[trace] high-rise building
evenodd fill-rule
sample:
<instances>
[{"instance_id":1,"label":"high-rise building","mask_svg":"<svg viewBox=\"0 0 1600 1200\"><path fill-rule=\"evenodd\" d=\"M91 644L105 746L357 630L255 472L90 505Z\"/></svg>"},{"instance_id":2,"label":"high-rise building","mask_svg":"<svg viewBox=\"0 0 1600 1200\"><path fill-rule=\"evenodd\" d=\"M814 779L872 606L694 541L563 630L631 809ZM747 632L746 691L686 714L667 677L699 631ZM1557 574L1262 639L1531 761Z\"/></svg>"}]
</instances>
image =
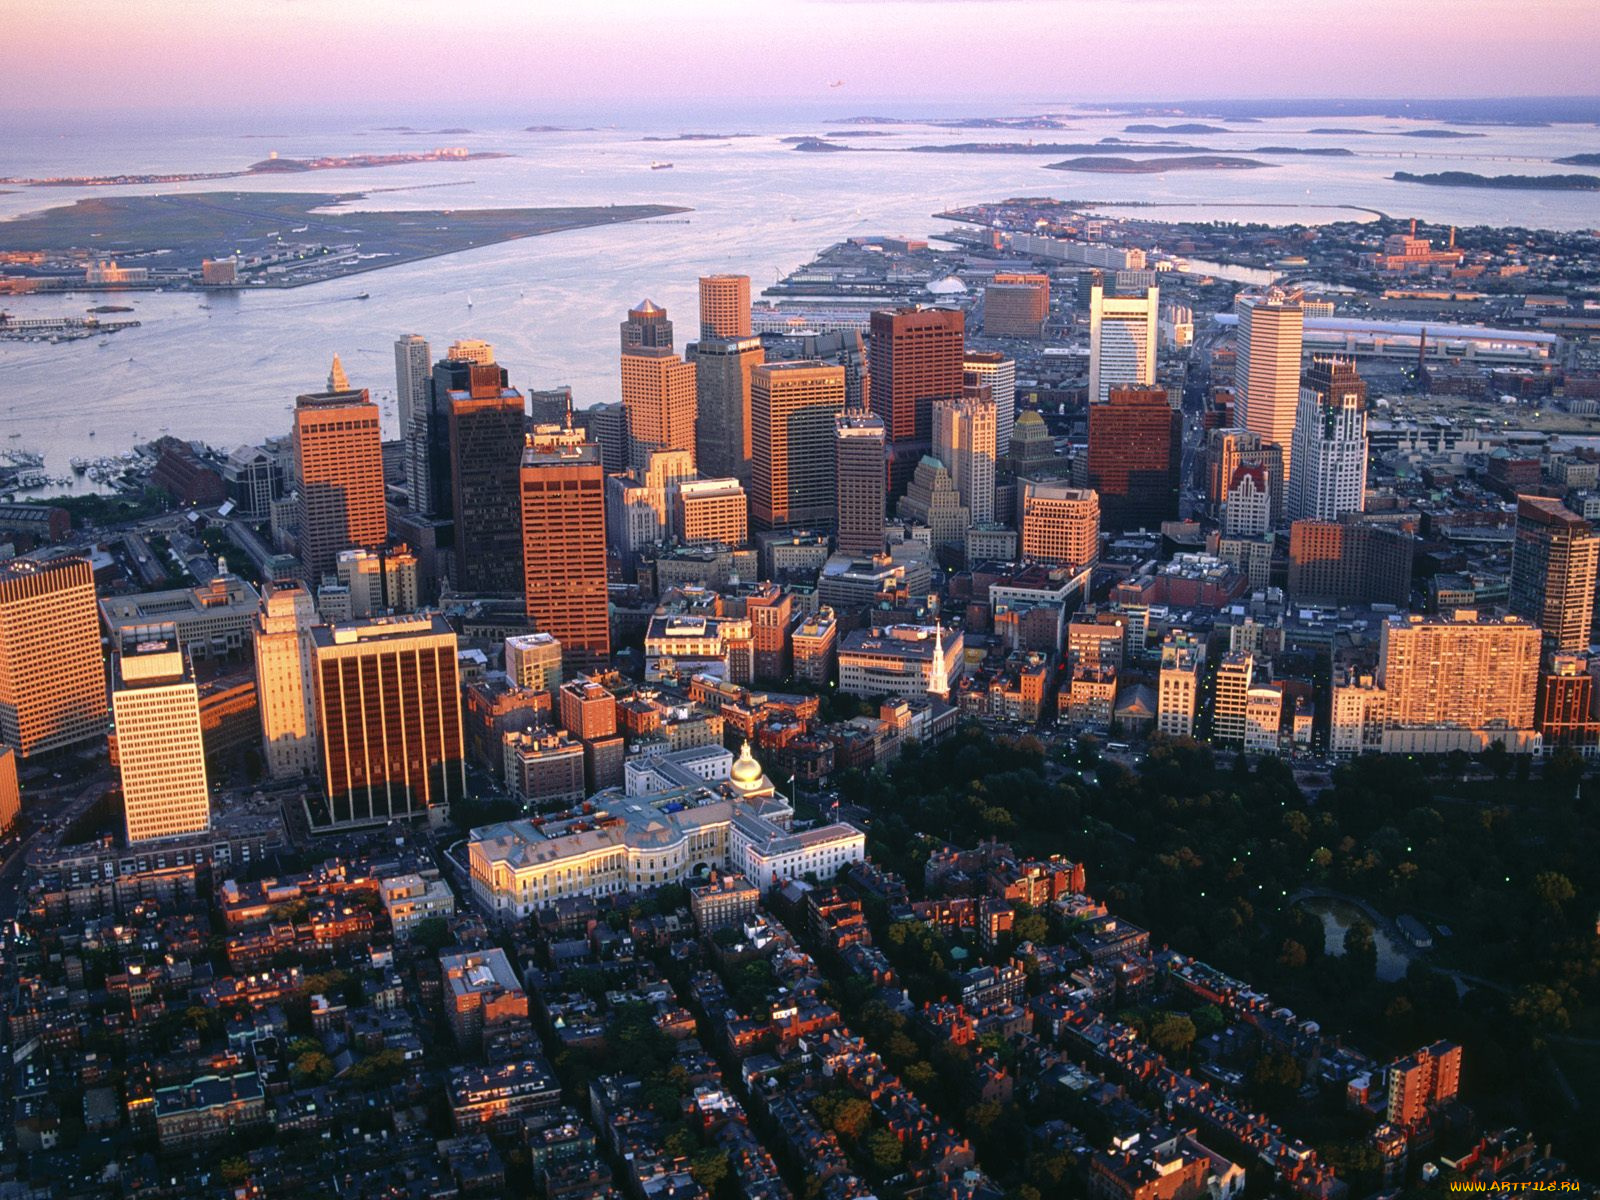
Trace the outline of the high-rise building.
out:
<instances>
[{"instance_id":1,"label":"high-rise building","mask_svg":"<svg viewBox=\"0 0 1600 1200\"><path fill-rule=\"evenodd\" d=\"M424 614L379 618L336 626L318 625L312 631L317 729L322 751L326 811L315 813L314 824L326 826L362 825L427 815L466 794L465 763L456 634L439 615Z\"/></svg>"},{"instance_id":2,"label":"high-rise building","mask_svg":"<svg viewBox=\"0 0 1600 1200\"><path fill-rule=\"evenodd\" d=\"M751 446L750 404L752 371L766 359L759 337L703 339L690 348L690 359L695 369L696 406L695 427L696 467L707 477L731 477L749 485Z\"/></svg>"},{"instance_id":3,"label":"high-rise building","mask_svg":"<svg viewBox=\"0 0 1600 1200\"><path fill-rule=\"evenodd\" d=\"M699 278L700 339L746 339L752 336L749 277L743 275L719 274Z\"/></svg>"},{"instance_id":4,"label":"high-rise building","mask_svg":"<svg viewBox=\"0 0 1600 1200\"><path fill-rule=\"evenodd\" d=\"M763 583L746 596L746 615L750 623L753 647L753 675L756 680L780 682L786 678L790 668L790 632L796 612L794 595L789 589L774 583Z\"/></svg>"},{"instance_id":5,"label":"high-rise building","mask_svg":"<svg viewBox=\"0 0 1600 1200\"><path fill-rule=\"evenodd\" d=\"M1108 295L1102 285L1093 285L1091 289L1089 306L1090 330L1089 399L1091 403L1107 401L1111 388L1155 384L1159 288L1151 287L1136 295Z\"/></svg>"},{"instance_id":6,"label":"high-rise building","mask_svg":"<svg viewBox=\"0 0 1600 1200\"><path fill-rule=\"evenodd\" d=\"M1241 465L1235 469L1233 480L1227 492L1222 521L1222 534L1230 538L1259 538L1271 529L1271 491L1266 471L1261 466Z\"/></svg>"},{"instance_id":7,"label":"high-rise building","mask_svg":"<svg viewBox=\"0 0 1600 1200\"><path fill-rule=\"evenodd\" d=\"M1248 729L1248 716L1249 696L1256 672L1256 661L1250 652L1231 652L1224 655L1219 663L1214 682L1213 711L1211 740L1216 743L1243 747Z\"/></svg>"},{"instance_id":8,"label":"high-rise building","mask_svg":"<svg viewBox=\"0 0 1600 1200\"><path fill-rule=\"evenodd\" d=\"M264 584L253 635L257 701L263 737L267 773L275 780L313 774L321 763L316 738L311 630L318 618L308 589L297 581Z\"/></svg>"},{"instance_id":9,"label":"high-rise building","mask_svg":"<svg viewBox=\"0 0 1600 1200\"><path fill-rule=\"evenodd\" d=\"M1100 496L1102 523L1111 530L1158 529L1163 521L1177 518L1182 450L1182 416L1169 402L1166 389L1154 386L1111 387L1105 402L1091 402L1088 411L1088 483Z\"/></svg>"},{"instance_id":10,"label":"high-rise building","mask_svg":"<svg viewBox=\"0 0 1600 1200\"><path fill-rule=\"evenodd\" d=\"M1005 462L1009 456L1016 415L1015 390L1015 361L1000 352L969 351L963 355L964 385L976 381L987 385L996 410L996 462Z\"/></svg>"},{"instance_id":11,"label":"high-rise building","mask_svg":"<svg viewBox=\"0 0 1600 1200\"><path fill-rule=\"evenodd\" d=\"M1193 737L1205 654L1205 642L1180 629L1171 629L1163 639L1158 680L1157 711L1157 730L1163 734L1175 737Z\"/></svg>"},{"instance_id":12,"label":"high-rise building","mask_svg":"<svg viewBox=\"0 0 1600 1200\"><path fill-rule=\"evenodd\" d=\"M333 571L339 551L353 547L380 548L387 539L387 517L378 408L363 390L300 395L295 402L293 441L299 497L299 556L312 580Z\"/></svg>"},{"instance_id":13,"label":"high-rise building","mask_svg":"<svg viewBox=\"0 0 1600 1200\"><path fill-rule=\"evenodd\" d=\"M1600 564L1600 539L1590 524L1553 498L1523 495L1518 500L1511 570L1509 610L1537 623L1543 631L1545 646L1561 653L1577 653L1588 649L1594 604L1597 568Z\"/></svg>"},{"instance_id":14,"label":"high-rise building","mask_svg":"<svg viewBox=\"0 0 1600 1200\"><path fill-rule=\"evenodd\" d=\"M626 319L621 325L621 347L624 354L646 351L667 355L673 351L673 327L666 310L645 299L629 311Z\"/></svg>"},{"instance_id":15,"label":"high-rise building","mask_svg":"<svg viewBox=\"0 0 1600 1200\"><path fill-rule=\"evenodd\" d=\"M1432 1107L1455 1099L1459 1092L1462 1049L1457 1043L1439 1041L1390 1064L1387 1071L1388 1091L1387 1119L1390 1124L1405 1130L1414 1130L1426 1124Z\"/></svg>"},{"instance_id":16,"label":"high-rise building","mask_svg":"<svg viewBox=\"0 0 1600 1200\"><path fill-rule=\"evenodd\" d=\"M519 474L526 422L522 394L502 384L500 368L492 365L472 367L467 388L448 391L444 400L448 415L455 549L455 588L473 595L514 595L521 591Z\"/></svg>"},{"instance_id":17,"label":"high-rise building","mask_svg":"<svg viewBox=\"0 0 1600 1200\"><path fill-rule=\"evenodd\" d=\"M405 455L405 473L410 507L415 511L422 511L416 500L418 486L427 482L426 461L419 466L415 460L417 453L426 454L427 438L426 420L429 412L431 375L430 369L431 349L427 339L417 334L408 334L397 339L394 345L396 378L397 415L401 440ZM417 432L419 420L423 423L420 437Z\"/></svg>"},{"instance_id":18,"label":"high-rise building","mask_svg":"<svg viewBox=\"0 0 1600 1200\"><path fill-rule=\"evenodd\" d=\"M563 676L563 656L561 642L547 633L513 635L505 639L504 649L506 674L513 684L539 692L553 691L561 687Z\"/></svg>"},{"instance_id":19,"label":"high-rise building","mask_svg":"<svg viewBox=\"0 0 1600 1200\"><path fill-rule=\"evenodd\" d=\"M1298 298L1273 287L1265 295L1243 297L1237 302L1238 328L1234 377L1235 406L1239 424L1260 436L1262 443L1285 447L1285 479L1293 479L1292 443L1299 402L1304 313Z\"/></svg>"},{"instance_id":20,"label":"high-rise building","mask_svg":"<svg viewBox=\"0 0 1600 1200\"><path fill-rule=\"evenodd\" d=\"M885 432L882 420L873 413L857 410L845 412L836 417L834 430L837 527L836 548L841 553L872 555L883 553L885 538L887 471Z\"/></svg>"},{"instance_id":21,"label":"high-rise building","mask_svg":"<svg viewBox=\"0 0 1600 1200\"><path fill-rule=\"evenodd\" d=\"M339 586L345 590L347 611L341 619L352 619L391 613L414 612L421 604L418 559L405 545L399 545L375 551L361 549L342 551L338 556L335 571ZM319 610L328 618L324 589L319 592Z\"/></svg>"},{"instance_id":22,"label":"high-rise building","mask_svg":"<svg viewBox=\"0 0 1600 1200\"><path fill-rule=\"evenodd\" d=\"M1093 490L1044 481L1024 480L1019 501L1021 553L1025 558L1039 562L1065 565L1074 571L1092 567L1098 560L1100 520L1098 496Z\"/></svg>"},{"instance_id":23,"label":"high-rise building","mask_svg":"<svg viewBox=\"0 0 1600 1200\"><path fill-rule=\"evenodd\" d=\"M521 520L524 591L527 615L539 631L551 633L561 642L566 658L577 665L605 661L610 651L604 475L599 448L586 440L580 431L541 425L530 434L521 461L522 512Z\"/></svg>"},{"instance_id":24,"label":"high-rise building","mask_svg":"<svg viewBox=\"0 0 1600 1200\"><path fill-rule=\"evenodd\" d=\"M623 349L620 362L622 400L627 418L630 466L641 469L648 464L649 454L663 450L682 450L694 455L696 438L696 367L672 353L671 325L663 311L646 301L629 313L629 320L623 323Z\"/></svg>"},{"instance_id":25,"label":"high-rise building","mask_svg":"<svg viewBox=\"0 0 1600 1200\"><path fill-rule=\"evenodd\" d=\"M508 372L496 364L492 345L480 340L458 340L450 345L444 358L434 364L429 383L428 402L421 419L414 419L415 442L408 451L408 471L422 477L412 488L411 504L414 511L433 520L446 521L453 515L454 497L450 432L449 397L452 392L471 391L475 373L484 387L484 373L491 370L497 373L499 386L508 386Z\"/></svg>"},{"instance_id":26,"label":"high-rise building","mask_svg":"<svg viewBox=\"0 0 1600 1200\"><path fill-rule=\"evenodd\" d=\"M1336 522L1298 521L1291 524L1287 593L1292 602L1320 604L1388 604L1403 608L1409 606L1416 539L1408 532L1352 519Z\"/></svg>"},{"instance_id":27,"label":"high-rise building","mask_svg":"<svg viewBox=\"0 0 1600 1200\"><path fill-rule=\"evenodd\" d=\"M799 360L758 365L752 373L752 462L750 495L752 523L760 530L803 527L832 528L835 516L835 417L844 407L844 368Z\"/></svg>"},{"instance_id":28,"label":"high-rise building","mask_svg":"<svg viewBox=\"0 0 1600 1200\"><path fill-rule=\"evenodd\" d=\"M0 742L14 748L22 759L105 735L107 716L106 678L92 569L88 561L80 558L63 558L40 563L19 559L0 565Z\"/></svg>"},{"instance_id":29,"label":"high-rise building","mask_svg":"<svg viewBox=\"0 0 1600 1200\"><path fill-rule=\"evenodd\" d=\"M936 457L924 454L897 506L897 515L904 520L927 526L932 547L951 548L964 547L966 531L973 525L969 510L962 501L959 490L945 465Z\"/></svg>"},{"instance_id":30,"label":"high-rise building","mask_svg":"<svg viewBox=\"0 0 1600 1200\"><path fill-rule=\"evenodd\" d=\"M719 544L740 547L748 540L748 499L737 478L682 480L673 490L673 527L676 537L686 545Z\"/></svg>"},{"instance_id":31,"label":"high-rise building","mask_svg":"<svg viewBox=\"0 0 1600 1200\"><path fill-rule=\"evenodd\" d=\"M125 626L115 631L117 650L112 706L116 756L124 802L126 835L129 845L206 830L210 824L210 804L197 686L172 624Z\"/></svg>"},{"instance_id":32,"label":"high-rise building","mask_svg":"<svg viewBox=\"0 0 1600 1200\"><path fill-rule=\"evenodd\" d=\"M1583 753L1592 753L1600 733L1600 714L1595 713L1594 678L1587 655L1555 653L1548 656L1547 666L1540 676L1536 715L1536 727L1542 736L1545 750L1563 746L1577 748Z\"/></svg>"},{"instance_id":33,"label":"high-rise building","mask_svg":"<svg viewBox=\"0 0 1600 1200\"><path fill-rule=\"evenodd\" d=\"M869 354L871 408L883 421L891 450L890 497L899 497L920 459L932 445L932 410L935 400L958 398L963 392L964 314L958 310L902 308L872 312Z\"/></svg>"},{"instance_id":34,"label":"high-rise building","mask_svg":"<svg viewBox=\"0 0 1600 1200\"><path fill-rule=\"evenodd\" d=\"M1520 731L1532 730L1540 659L1540 631L1517 617L1481 617L1477 610L1464 609L1436 618L1414 615L1393 617L1382 626L1379 662L1379 683L1386 693L1386 726L1405 728Z\"/></svg>"},{"instance_id":35,"label":"high-rise building","mask_svg":"<svg viewBox=\"0 0 1600 1200\"><path fill-rule=\"evenodd\" d=\"M575 427L584 432L589 441L600 447L602 463L607 474L624 472L630 468L630 452L628 439L626 410L620 401L596 405L574 412L573 419ZM535 426L547 422L534 422Z\"/></svg>"},{"instance_id":36,"label":"high-rise building","mask_svg":"<svg viewBox=\"0 0 1600 1200\"><path fill-rule=\"evenodd\" d=\"M1294 465L1289 481L1286 509L1289 519L1337 520L1342 514L1363 511L1368 457L1366 426L1366 385L1357 372L1353 360L1316 354L1302 381L1290 460Z\"/></svg>"},{"instance_id":37,"label":"high-rise building","mask_svg":"<svg viewBox=\"0 0 1600 1200\"><path fill-rule=\"evenodd\" d=\"M996 408L988 386L975 381L966 388L971 394L956 400L942 400L935 404L934 454L948 469L969 514L969 524L986 524L994 521L996 458Z\"/></svg>"},{"instance_id":38,"label":"high-rise building","mask_svg":"<svg viewBox=\"0 0 1600 1200\"><path fill-rule=\"evenodd\" d=\"M17 754L10 746L0 745L0 835L8 832L20 816L21 806L21 795L17 767Z\"/></svg>"},{"instance_id":39,"label":"high-rise building","mask_svg":"<svg viewBox=\"0 0 1600 1200\"><path fill-rule=\"evenodd\" d=\"M983 327L986 337L1042 338L1050 307L1050 280L1048 275L997 272L983 291Z\"/></svg>"}]
</instances>

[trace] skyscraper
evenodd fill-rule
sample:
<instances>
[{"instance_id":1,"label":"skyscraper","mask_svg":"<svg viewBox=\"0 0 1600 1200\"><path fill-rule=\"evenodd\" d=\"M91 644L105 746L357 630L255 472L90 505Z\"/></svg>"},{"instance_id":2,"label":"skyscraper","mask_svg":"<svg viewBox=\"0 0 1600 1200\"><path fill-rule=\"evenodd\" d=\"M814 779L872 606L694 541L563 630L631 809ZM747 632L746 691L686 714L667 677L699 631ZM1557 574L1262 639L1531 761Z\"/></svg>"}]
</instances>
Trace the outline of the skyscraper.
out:
<instances>
[{"instance_id":1,"label":"skyscraper","mask_svg":"<svg viewBox=\"0 0 1600 1200\"><path fill-rule=\"evenodd\" d=\"M1182 450L1182 416L1171 406L1165 388L1150 386L1113 386L1103 402L1090 402L1088 413L1088 484L1099 493L1103 525L1113 530L1158 529L1162 521L1177 518Z\"/></svg>"},{"instance_id":2,"label":"skyscraper","mask_svg":"<svg viewBox=\"0 0 1600 1200\"><path fill-rule=\"evenodd\" d=\"M843 413L834 419L837 528L836 547L841 553L875 555L883 552L885 540L887 469L884 423L873 413L856 410Z\"/></svg>"},{"instance_id":3,"label":"skyscraper","mask_svg":"<svg viewBox=\"0 0 1600 1200\"><path fill-rule=\"evenodd\" d=\"M1285 447L1285 480L1293 479L1292 442L1299 401L1304 314L1297 295L1293 297L1274 287L1263 295L1242 297L1237 303L1238 329L1234 378L1235 407L1239 424L1259 435L1263 443Z\"/></svg>"},{"instance_id":4,"label":"skyscraper","mask_svg":"<svg viewBox=\"0 0 1600 1200\"><path fill-rule=\"evenodd\" d=\"M522 394L502 385L500 368L492 365L472 367L467 388L450 390L445 397L448 412L455 541L455 587L470 594L514 595L522 589L519 476L526 421Z\"/></svg>"},{"instance_id":5,"label":"skyscraper","mask_svg":"<svg viewBox=\"0 0 1600 1200\"><path fill-rule=\"evenodd\" d=\"M210 824L209 792L200 719L198 689L173 624L125 626L116 631L117 653L112 703L116 756L124 802L126 835L129 845L205 830Z\"/></svg>"},{"instance_id":6,"label":"skyscraper","mask_svg":"<svg viewBox=\"0 0 1600 1200\"><path fill-rule=\"evenodd\" d=\"M1159 288L1151 287L1137 295L1107 295L1102 285L1091 287L1089 308L1090 330L1089 399L1091 403L1107 401L1111 387L1155 384Z\"/></svg>"},{"instance_id":7,"label":"skyscraper","mask_svg":"<svg viewBox=\"0 0 1600 1200\"><path fill-rule=\"evenodd\" d=\"M629 464L638 470L647 467L650 453L662 450L683 450L694 454L696 433L696 369L694 363L686 363L673 352L672 325L665 310L646 299L630 311L621 328L621 393L628 426Z\"/></svg>"},{"instance_id":8,"label":"skyscraper","mask_svg":"<svg viewBox=\"0 0 1600 1200\"><path fill-rule=\"evenodd\" d=\"M1597 568L1600 564L1600 541L1591 525L1553 498L1523 495L1518 497L1509 597L1510 610L1539 624L1546 648L1565 653L1578 653L1588 649L1595 593Z\"/></svg>"},{"instance_id":9,"label":"skyscraper","mask_svg":"<svg viewBox=\"0 0 1600 1200\"><path fill-rule=\"evenodd\" d=\"M364 390L301 395L297 399L292 432L299 500L299 555L313 581L333 571L339 551L350 547L382 547L388 536L378 409Z\"/></svg>"},{"instance_id":10,"label":"skyscraper","mask_svg":"<svg viewBox=\"0 0 1600 1200\"><path fill-rule=\"evenodd\" d=\"M1098 496L1093 490L1044 481L1023 480L1020 501L1020 543L1023 556L1036 561L1063 564L1076 571L1093 566L1098 560L1100 519Z\"/></svg>"},{"instance_id":11,"label":"skyscraper","mask_svg":"<svg viewBox=\"0 0 1600 1200\"><path fill-rule=\"evenodd\" d=\"M1381 628L1378 680L1385 692L1385 727L1402 728L1511 731L1532 729L1540 658L1540 630L1516 617L1493 618L1465 608L1437 618L1412 615L1391 617Z\"/></svg>"},{"instance_id":12,"label":"skyscraper","mask_svg":"<svg viewBox=\"0 0 1600 1200\"><path fill-rule=\"evenodd\" d=\"M396 375L397 414L401 439L404 446L405 472L410 508L414 511L423 511L417 500L418 487L427 482L427 466L425 461L418 463L418 454L425 458L427 443L427 418L429 409L431 349L427 340L417 333L401 336L394 344Z\"/></svg>"},{"instance_id":13,"label":"skyscraper","mask_svg":"<svg viewBox=\"0 0 1600 1200\"><path fill-rule=\"evenodd\" d=\"M923 456L897 505L897 517L928 527L930 544L936 548L960 548L964 546L965 534L972 524L971 516L950 473L941 460L930 454Z\"/></svg>"},{"instance_id":14,"label":"skyscraper","mask_svg":"<svg viewBox=\"0 0 1600 1200\"><path fill-rule=\"evenodd\" d=\"M1205 643L1183 630L1174 628L1167 633L1162 644L1158 683L1157 730L1163 734L1175 737L1189 737L1193 735L1205 655Z\"/></svg>"},{"instance_id":15,"label":"skyscraper","mask_svg":"<svg viewBox=\"0 0 1600 1200\"><path fill-rule=\"evenodd\" d=\"M948 468L972 524L986 524L994 520L996 413L987 385L977 384L968 387L969 394L959 399L937 401L934 410L934 455Z\"/></svg>"},{"instance_id":16,"label":"skyscraper","mask_svg":"<svg viewBox=\"0 0 1600 1200\"><path fill-rule=\"evenodd\" d=\"M691 359L695 373L696 403L695 428L696 465L701 474L711 477L733 477L748 485L750 469L750 407L752 370L764 360L764 351L759 337L703 339L692 347Z\"/></svg>"},{"instance_id":17,"label":"skyscraper","mask_svg":"<svg viewBox=\"0 0 1600 1200\"><path fill-rule=\"evenodd\" d=\"M316 738L312 660L311 628L318 620L309 589L297 581L264 584L253 635L257 697L268 774L275 779L292 778L316 772L320 759Z\"/></svg>"},{"instance_id":18,"label":"skyscraper","mask_svg":"<svg viewBox=\"0 0 1600 1200\"><path fill-rule=\"evenodd\" d=\"M700 277L699 285L700 339L742 339L751 337L750 282L748 276L727 274Z\"/></svg>"},{"instance_id":19,"label":"skyscraper","mask_svg":"<svg viewBox=\"0 0 1600 1200\"><path fill-rule=\"evenodd\" d=\"M931 448L933 401L960 397L963 383L964 315L958 310L904 308L872 312L869 354L871 408L883 421L891 451L890 498L901 495L920 457Z\"/></svg>"},{"instance_id":20,"label":"skyscraper","mask_svg":"<svg viewBox=\"0 0 1600 1200\"><path fill-rule=\"evenodd\" d=\"M522 556L526 613L538 631L550 633L561 642L566 661L576 666L603 663L610 655L604 474L599 448L575 430L541 425L530 434L521 459L521 512Z\"/></svg>"},{"instance_id":21,"label":"skyscraper","mask_svg":"<svg viewBox=\"0 0 1600 1200\"><path fill-rule=\"evenodd\" d=\"M748 502L746 494L736 479L704 479L680 481L674 488L671 502L673 533L685 545L714 544L741 546L748 540Z\"/></svg>"},{"instance_id":22,"label":"skyscraper","mask_svg":"<svg viewBox=\"0 0 1600 1200\"><path fill-rule=\"evenodd\" d=\"M1353 360L1316 354L1301 384L1290 459L1296 466L1288 481L1287 514L1289 519L1337 520L1342 514L1363 511L1368 455L1366 428L1366 386L1357 373Z\"/></svg>"},{"instance_id":23,"label":"skyscraper","mask_svg":"<svg viewBox=\"0 0 1600 1200\"><path fill-rule=\"evenodd\" d=\"M752 462L750 494L752 523L761 530L795 527L830 528L835 520L835 416L844 408L844 368L799 360L758 365L752 373Z\"/></svg>"},{"instance_id":24,"label":"skyscraper","mask_svg":"<svg viewBox=\"0 0 1600 1200\"><path fill-rule=\"evenodd\" d=\"M92 569L84 558L63 558L40 563L19 559L0 565L0 742L13 747L21 759L105 735L107 715L106 677Z\"/></svg>"},{"instance_id":25,"label":"skyscraper","mask_svg":"<svg viewBox=\"0 0 1600 1200\"><path fill-rule=\"evenodd\" d=\"M496 364L493 350L489 343L479 340L458 340L450 345L445 358L435 363L430 384L427 437L427 491L426 506L418 510L434 520L447 521L454 517L453 456L450 441L450 397L453 392L471 391L475 375L482 379L490 372L496 373L501 388L508 386L508 371Z\"/></svg>"},{"instance_id":26,"label":"skyscraper","mask_svg":"<svg viewBox=\"0 0 1600 1200\"><path fill-rule=\"evenodd\" d=\"M1004 462L1008 458L1016 414L1015 389L1015 361L1000 352L966 351L963 358L964 385L976 378L978 382L988 385L996 409L996 461Z\"/></svg>"},{"instance_id":27,"label":"skyscraper","mask_svg":"<svg viewBox=\"0 0 1600 1200\"><path fill-rule=\"evenodd\" d=\"M318 625L312 631L318 737L322 748L326 812L315 814L313 824L332 826L370 824L421 816L466 794L456 635L440 615L423 614L378 618L334 626Z\"/></svg>"}]
</instances>

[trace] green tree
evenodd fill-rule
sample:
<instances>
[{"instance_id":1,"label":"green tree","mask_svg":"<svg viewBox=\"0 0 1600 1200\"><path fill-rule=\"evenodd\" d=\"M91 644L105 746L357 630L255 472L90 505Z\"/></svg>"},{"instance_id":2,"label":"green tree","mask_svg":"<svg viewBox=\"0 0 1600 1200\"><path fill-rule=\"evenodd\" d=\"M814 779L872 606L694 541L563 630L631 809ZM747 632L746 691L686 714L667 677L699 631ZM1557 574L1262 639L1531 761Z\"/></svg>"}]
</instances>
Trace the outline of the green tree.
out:
<instances>
[{"instance_id":1,"label":"green tree","mask_svg":"<svg viewBox=\"0 0 1600 1200\"><path fill-rule=\"evenodd\" d=\"M877 1170L886 1175L892 1173L899 1168L903 1160L903 1148L897 1137L887 1129L880 1128L873 1131L866 1139L865 1147L870 1161Z\"/></svg>"},{"instance_id":2,"label":"green tree","mask_svg":"<svg viewBox=\"0 0 1600 1200\"><path fill-rule=\"evenodd\" d=\"M294 1061L292 1069L298 1083L312 1085L326 1083L334 1075L334 1065L325 1053L318 1050L304 1053Z\"/></svg>"},{"instance_id":3,"label":"green tree","mask_svg":"<svg viewBox=\"0 0 1600 1200\"><path fill-rule=\"evenodd\" d=\"M1170 1058L1182 1060L1187 1057L1196 1039L1197 1033L1195 1022L1186 1014L1175 1012L1164 1012L1151 1023L1149 1039L1158 1051Z\"/></svg>"},{"instance_id":4,"label":"green tree","mask_svg":"<svg viewBox=\"0 0 1600 1200\"><path fill-rule=\"evenodd\" d=\"M1533 881L1533 890L1537 899L1557 916L1561 915L1566 904L1576 897L1576 888L1567 876L1557 871L1545 871L1537 874Z\"/></svg>"},{"instance_id":5,"label":"green tree","mask_svg":"<svg viewBox=\"0 0 1600 1200\"><path fill-rule=\"evenodd\" d=\"M411 935L412 942L434 954L438 953L452 944L454 940L447 921L443 916L433 916L425 919L414 928Z\"/></svg>"},{"instance_id":6,"label":"green tree","mask_svg":"<svg viewBox=\"0 0 1600 1200\"><path fill-rule=\"evenodd\" d=\"M251 1166L247 1159L240 1157L231 1157L223 1160L220 1166L221 1177L226 1184L237 1187L250 1177Z\"/></svg>"},{"instance_id":7,"label":"green tree","mask_svg":"<svg viewBox=\"0 0 1600 1200\"><path fill-rule=\"evenodd\" d=\"M691 1173L696 1182L708 1191L714 1194L720 1184L729 1177L730 1171L729 1155L725 1150L707 1149L696 1155L692 1160Z\"/></svg>"}]
</instances>

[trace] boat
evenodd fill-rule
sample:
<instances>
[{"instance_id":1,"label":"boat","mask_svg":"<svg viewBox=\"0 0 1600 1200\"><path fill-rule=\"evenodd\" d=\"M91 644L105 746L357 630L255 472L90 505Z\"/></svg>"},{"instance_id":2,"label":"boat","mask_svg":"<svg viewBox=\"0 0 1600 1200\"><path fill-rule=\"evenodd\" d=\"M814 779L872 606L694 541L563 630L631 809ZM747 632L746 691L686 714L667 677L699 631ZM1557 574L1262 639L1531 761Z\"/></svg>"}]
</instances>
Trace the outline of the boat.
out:
<instances>
[{"instance_id":1,"label":"boat","mask_svg":"<svg viewBox=\"0 0 1600 1200\"><path fill-rule=\"evenodd\" d=\"M89 461L81 457L74 457L70 459L70 465L74 473L81 475L86 471L89 465Z\"/></svg>"},{"instance_id":2,"label":"boat","mask_svg":"<svg viewBox=\"0 0 1600 1200\"><path fill-rule=\"evenodd\" d=\"M359 300L366 300L370 298L369 293L364 291L355 296L354 299Z\"/></svg>"},{"instance_id":3,"label":"boat","mask_svg":"<svg viewBox=\"0 0 1600 1200\"><path fill-rule=\"evenodd\" d=\"M469 293L466 298L466 302L469 309L473 307L473 302Z\"/></svg>"},{"instance_id":4,"label":"boat","mask_svg":"<svg viewBox=\"0 0 1600 1200\"><path fill-rule=\"evenodd\" d=\"M670 169L675 165L671 162L653 161L650 165L650 169L655 170Z\"/></svg>"}]
</instances>

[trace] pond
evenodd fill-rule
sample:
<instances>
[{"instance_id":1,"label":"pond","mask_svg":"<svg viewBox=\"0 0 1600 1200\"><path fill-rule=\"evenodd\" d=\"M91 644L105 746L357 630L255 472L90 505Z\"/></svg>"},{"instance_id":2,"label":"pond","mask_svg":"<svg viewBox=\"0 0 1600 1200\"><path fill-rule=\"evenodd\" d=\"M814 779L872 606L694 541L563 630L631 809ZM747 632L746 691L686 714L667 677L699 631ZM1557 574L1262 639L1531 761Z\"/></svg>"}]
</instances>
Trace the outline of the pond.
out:
<instances>
[{"instance_id":1,"label":"pond","mask_svg":"<svg viewBox=\"0 0 1600 1200\"><path fill-rule=\"evenodd\" d=\"M1321 919L1325 938L1324 951L1329 957L1343 957L1345 932L1359 919L1372 923L1359 908L1347 901L1331 897L1314 897L1301 902L1301 907ZM1383 981L1395 981L1404 977L1409 963L1409 955L1406 948L1380 926L1374 926L1374 941L1376 949L1376 975Z\"/></svg>"}]
</instances>

